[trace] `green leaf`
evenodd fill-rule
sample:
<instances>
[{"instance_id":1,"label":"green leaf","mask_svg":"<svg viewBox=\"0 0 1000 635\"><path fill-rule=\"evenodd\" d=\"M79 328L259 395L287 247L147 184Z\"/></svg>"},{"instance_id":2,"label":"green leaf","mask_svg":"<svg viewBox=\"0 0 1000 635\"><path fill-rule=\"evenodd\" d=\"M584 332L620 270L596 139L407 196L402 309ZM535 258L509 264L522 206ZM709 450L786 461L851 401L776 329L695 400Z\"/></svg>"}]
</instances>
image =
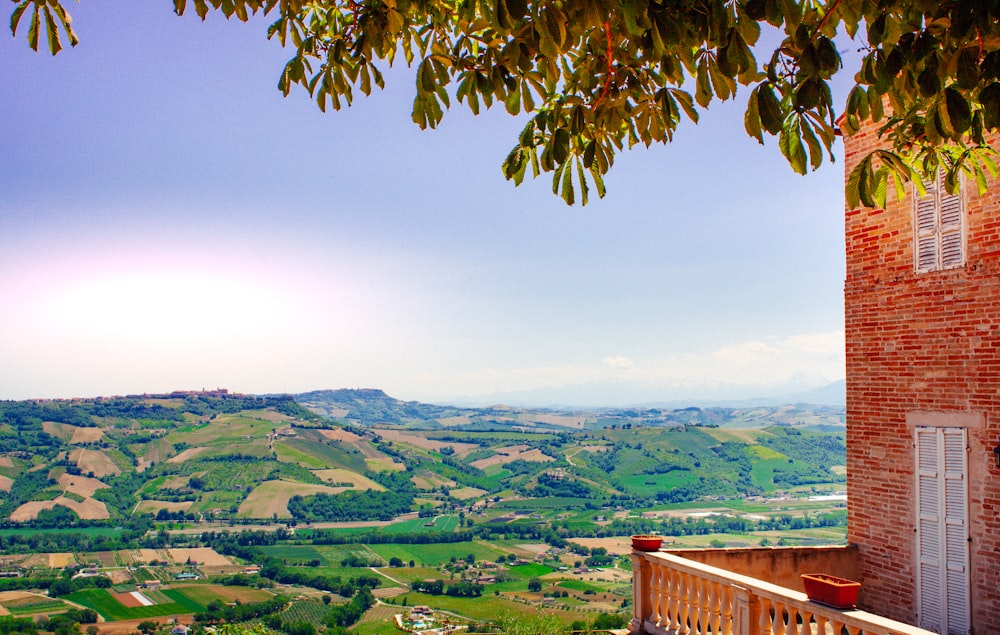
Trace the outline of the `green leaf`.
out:
<instances>
[{"instance_id":1,"label":"green leaf","mask_svg":"<svg viewBox=\"0 0 1000 635\"><path fill-rule=\"evenodd\" d=\"M689 93L680 89L669 88L669 93L679 104L687 116L693 123L697 123L699 120L699 114L695 107L693 99Z\"/></svg>"},{"instance_id":2,"label":"green leaf","mask_svg":"<svg viewBox=\"0 0 1000 635\"><path fill-rule=\"evenodd\" d=\"M802 122L801 127L802 138L808 149L810 167L814 170L818 169L822 163L823 159L823 149L815 133L810 125L806 122Z\"/></svg>"},{"instance_id":3,"label":"green leaf","mask_svg":"<svg viewBox=\"0 0 1000 635\"><path fill-rule=\"evenodd\" d=\"M29 0L25 0L15 8L11 16L10 23L11 33L16 36L16 32L21 18L25 10L28 8L29 4L34 4Z\"/></svg>"},{"instance_id":4,"label":"green leaf","mask_svg":"<svg viewBox=\"0 0 1000 635\"><path fill-rule=\"evenodd\" d=\"M972 122L971 109L968 103L962 94L956 89L950 87L945 90L945 107L944 112L947 112L947 117L954 132L950 136L957 141L959 136L970 128Z\"/></svg>"},{"instance_id":5,"label":"green leaf","mask_svg":"<svg viewBox=\"0 0 1000 635\"><path fill-rule=\"evenodd\" d=\"M29 47L34 51L38 51L39 29L39 9L38 5L35 5L33 11L31 21L29 25L28 38Z\"/></svg>"},{"instance_id":6,"label":"green leaf","mask_svg":"<svg viewBox=\"0 0 1000 635\"><path fill-rule=\"evenodd\" d=\"M967 90L971 90L979 84L980 76L978 54L973 48L966 48L961 51L958 56L956 74L957 82L960 87Z\"/></svg>"},{"instance_id":7,"label":"green leaf","mask_svg":"<svg viewBox=\"0 0 1000 635\"><path fill-rule=\"evenodd\" d=\"M928 98L935 96L940 91L941 83L936 68L927 67L919 75L917 81L919 89L919 93L921 97Z\"/></svg>"},{"instance_id":8,"label":"green leaf","mask_svg":"<svg viewBox=\"0 0 1000 635\"><path fill-rule=\"evenodd\" d=\"M806 174L807 170L806 165L807 160L806 155L798 125L791 123L792 118L789 119L790 124L783 127L779 136L779 148L794 171L799 174Z\"/></svg>"},{"instance_id":9,"label":"green leaf","mask_svg":"<svg viewBox=\"0 0 1000 635\"><path fill-rule=\"evenodd\" d=\"M49 7L45 6L44 11L49 50L53 56L63 49L58 32L58 27Z\"/></svg>"},{"instance_id":10,"label":"green leaf","mask_svg":"<svg viewBox=\"0 0 1000 635\"><path fill-rule=\"evenodd\" d=\"M782 129L782 112L780 103L776 97L771 86L766 83L762 83L755 90L758 110L762 127L769 133L773 135L780 133Z\"/></svg>"},{"instance_id":11,"label":"green leaf","mask_svg":"<svg viewBox=\"0 0 1000 635\"><path fill-rule=\"evenodd\" d=\"M744 126L748 135L754 138L761 144L763 144L763 139L760 116L758 108L758 100L756 96L756 92L759 88L755 89L747 103L747 107L744 116Z\"/></svg>"},{"instance_id":12,"label":"green leaf","mask_svg":"<svg viewBox=\"0 0 1000 635\"><path fill-rule=\"evenodd\" d=\"M978 98L982 106L983 118L984 126L990 130L1000 127L1000 83L994 82L981 91Z\"/></svg>"},{"instance_id":13,"label":"green leaf","mask_svg":"<svg viewBox=\"0 0 1000 635\"><path fill-rule=\"evenodd\" d=\"M845 195L848 207L855 210L863 204L868 205L868 202L862 200L861 191L861 181L867 177L863 176L870 170L871 160L871 155L868 155L859 162L852 170L847 180L845 188Z\"/></svg>"},{"instance_id":14,"label":"green leaf","mask_svg":"<svg viewBox=\"0 0 1000 635\"><path fill-rule=\"evenodd\" d=\"M712 90L708 67L707 59L703 58L697 65L696 84L696 89L695 98L698 104L706 108L712 102Z\"/></svg>"}]
</instances>

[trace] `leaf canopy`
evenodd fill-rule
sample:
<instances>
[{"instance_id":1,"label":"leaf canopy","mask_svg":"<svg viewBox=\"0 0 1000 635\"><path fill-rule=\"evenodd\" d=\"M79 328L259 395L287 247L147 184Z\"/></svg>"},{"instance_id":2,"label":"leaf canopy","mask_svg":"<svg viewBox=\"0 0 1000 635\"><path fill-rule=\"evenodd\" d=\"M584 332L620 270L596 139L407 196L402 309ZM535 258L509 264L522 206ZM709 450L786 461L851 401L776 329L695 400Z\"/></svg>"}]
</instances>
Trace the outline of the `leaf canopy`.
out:
<instances>
[{"instance_id":1,"label":"leaf canopy","mask_svg":"<svg viewBox=\"0 0 1000 635\"><path fill-rule=\"evenodd\" d=\"M619 151L637 144L668 143L683 120L698 122L699 108L736 97L739 86L748 87L744 123L748 135L763 143L766 135L778 137L779 149L794 171L804 174L831 159L836 134L852 135L871 125L885 141L884 147L864 158L851 173L846 190L849 205L884 206L890 179L899 195L905 182L944 169L948 185L956 187L961 173L985 189L985 172L996 175L995 152L986 140L989 132L1000 128L1000 0L608 0L172 0L178 16L191 9L204 20L211 10L244 22L257 13L275 18L267 34L294 52L279 75L278 88L287 96L296 85L307 91L322 111L352 104L355 89L367 94L384 84L383 69L399 61L417 66L412 120L424 129L437 127L454 100L476 113L499 103L512 115L531 115L503 165L503 176L520 185L529 166L534 176L551 171L554 192L568 203L587 202L592 188L603 197L605 176ZM51 54L61 51L63 34L72 46L79 42L62 0L13 0L11 32L26 24L28 46L37 51L43 32ZM864 55L839 119L828 82L844 68L835 41L838 37L851 38ZM779 46L760 55L759 34L767 26L781 31Z\"/></svg>"}]
</instances>

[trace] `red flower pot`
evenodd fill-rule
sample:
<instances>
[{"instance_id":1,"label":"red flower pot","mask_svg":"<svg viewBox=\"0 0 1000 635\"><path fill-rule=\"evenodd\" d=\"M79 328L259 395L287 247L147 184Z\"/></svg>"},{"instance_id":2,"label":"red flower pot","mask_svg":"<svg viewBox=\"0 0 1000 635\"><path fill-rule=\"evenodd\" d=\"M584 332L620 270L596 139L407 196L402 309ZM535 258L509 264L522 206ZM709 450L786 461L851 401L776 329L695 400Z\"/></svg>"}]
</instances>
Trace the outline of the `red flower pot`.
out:
<instances>
[{"instance_id":1,"label":"red flower pot","mask_svg":"<svg viewBox=\"0 0 1000 635\"><path fill-rule=\"evenodd\" d=\"M824 574L802 574L801 576L806 593L809 599L838 609L848 609L854 607L861 587L860 583Z\"/></svg>"},{"instance_id":2,"label":"red flower pot","mask_svg":"<svg viewBox=\"0 0 1000 635\"><path fill-rule=\"evenodd\" d=\"M660 549L662 542L662 536L646 535L634 535L631 537L632 543L632 548L639 551L650 552L657 551Z\"/></svg>"}]
</instances>

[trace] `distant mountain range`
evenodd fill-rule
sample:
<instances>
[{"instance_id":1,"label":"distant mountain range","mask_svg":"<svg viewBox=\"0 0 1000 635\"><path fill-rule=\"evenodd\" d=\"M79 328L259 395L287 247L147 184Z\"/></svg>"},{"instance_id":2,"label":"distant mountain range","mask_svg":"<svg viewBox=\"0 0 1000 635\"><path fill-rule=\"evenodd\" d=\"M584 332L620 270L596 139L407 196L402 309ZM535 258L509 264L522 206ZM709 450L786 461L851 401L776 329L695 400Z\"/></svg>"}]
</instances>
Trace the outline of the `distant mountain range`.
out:
<instances>
[{"instance_id":1,"label":"distant mountain range","mask_svg":"<svg viewBox=\"0 0 1000 635\"><path fill-rule=\"evenodd\" d=\"M846 405L846 383L843 379L830 383L822 383L799 375L778 386L745 385L720 383L675 384L649 384L614 381L606 381L522 391L516 391L459 397L447 401L453 405L467 407L481 407L496 404L528 408L611 408L618 407L677 408L690 406L707 407L713 406L736 407L771 406L790 404L809 404L842 407Z\"/></svg>"}]
</instances>

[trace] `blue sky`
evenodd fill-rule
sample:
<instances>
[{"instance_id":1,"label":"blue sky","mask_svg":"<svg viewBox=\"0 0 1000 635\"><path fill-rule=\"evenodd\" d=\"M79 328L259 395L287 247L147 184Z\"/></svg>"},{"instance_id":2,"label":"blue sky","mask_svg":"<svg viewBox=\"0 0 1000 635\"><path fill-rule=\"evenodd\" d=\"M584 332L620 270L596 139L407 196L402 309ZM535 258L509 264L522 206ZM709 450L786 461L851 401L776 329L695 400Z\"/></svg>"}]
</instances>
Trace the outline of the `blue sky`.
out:
<instances>
[{"instance_id":1,"label":"blue sky","mask_svg":"<svg viewBox=\"0 0 1000 635\"><path fill-rule=\"evenodd\" d=\"M501 177L500 165L524 123L499 110L475 117L455 104L438 130L420 131L409 119L414 82L406 67L387 73L388 88L340 112L321 113L302 90L284 98L275 86L287 52L265 38L266 20L227 23L220 15L176 17L163 2L86 2L68 5L83 43L54 57L30 51L23 36L0 35L0 360L0 398L70 397L222 387L251 393L376 386L399 398L435 401L584 384L610 386L603 399L615 400L615 386L641 386L646 400L739 385L762 389L794 380L805 386L843 378L843 175L840 161L804 178L791 173L773 141L763 148L744 134L741 109L748 91L683 128L671 145L622 153L607 181L608 196L585 207L568 207L552 195L547 176L516 188Z\"/></svg>"}]
</instances>

